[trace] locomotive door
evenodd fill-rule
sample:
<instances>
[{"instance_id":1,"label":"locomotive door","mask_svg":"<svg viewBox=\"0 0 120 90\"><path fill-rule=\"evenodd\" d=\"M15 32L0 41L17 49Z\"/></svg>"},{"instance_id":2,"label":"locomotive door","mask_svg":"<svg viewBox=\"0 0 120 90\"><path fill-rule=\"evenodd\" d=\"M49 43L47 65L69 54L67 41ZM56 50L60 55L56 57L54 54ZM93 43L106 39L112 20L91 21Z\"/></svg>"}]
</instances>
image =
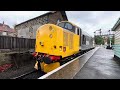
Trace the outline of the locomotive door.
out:
<instances>
[{"instance_id":1,"label":"locomotive door","mask_svg":"<svg viewBox=\"0 0 120 90\"><path fill-rule=\"evenodd\" d=\"M76 26L75 34L79 35L79 46L81 46L81 29L77 27Z\"/></svg>"}]
</instances>

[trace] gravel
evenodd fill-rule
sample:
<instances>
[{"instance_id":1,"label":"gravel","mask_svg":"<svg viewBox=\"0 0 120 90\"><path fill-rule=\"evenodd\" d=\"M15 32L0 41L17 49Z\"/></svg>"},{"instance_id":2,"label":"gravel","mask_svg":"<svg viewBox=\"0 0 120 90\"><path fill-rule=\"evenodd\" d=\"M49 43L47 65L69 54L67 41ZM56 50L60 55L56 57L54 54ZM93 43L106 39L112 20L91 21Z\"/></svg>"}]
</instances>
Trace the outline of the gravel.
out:
<instances>
[{"instance_id":1,"label":"gravel","mask_svg":"<svg viewBox=\"0 0 120 90\"><path fill-rule=\"evenodd\" d=\"M34 68L35 62L35 60L33 60L31 61L26 63L18 68L14 65L13 67L8 69L8 70L5 71L0 73L0 79L10 79L18 76L27 72L29 72L35 70Z\"/></svg>"}]
</instances>

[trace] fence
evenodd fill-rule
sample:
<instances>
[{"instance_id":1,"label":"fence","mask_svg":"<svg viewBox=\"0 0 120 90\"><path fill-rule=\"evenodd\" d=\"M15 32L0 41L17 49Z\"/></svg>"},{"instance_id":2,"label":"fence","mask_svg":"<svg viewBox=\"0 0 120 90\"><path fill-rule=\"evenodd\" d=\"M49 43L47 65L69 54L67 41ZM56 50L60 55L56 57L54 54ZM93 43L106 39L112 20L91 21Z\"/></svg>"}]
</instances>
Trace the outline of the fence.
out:
<instances>
[{"instance_id":1,"label":"fence","mask_svg":"<svg viewBox=\"0 0 120 90\"><path fill-rule=\"evenodd\" d=\"M19 48L28 49L36 47L35 46L35 39L21 38L16 37L4 36L0 36L0 49L21 49Z\"/></svg>"}]
</instances>

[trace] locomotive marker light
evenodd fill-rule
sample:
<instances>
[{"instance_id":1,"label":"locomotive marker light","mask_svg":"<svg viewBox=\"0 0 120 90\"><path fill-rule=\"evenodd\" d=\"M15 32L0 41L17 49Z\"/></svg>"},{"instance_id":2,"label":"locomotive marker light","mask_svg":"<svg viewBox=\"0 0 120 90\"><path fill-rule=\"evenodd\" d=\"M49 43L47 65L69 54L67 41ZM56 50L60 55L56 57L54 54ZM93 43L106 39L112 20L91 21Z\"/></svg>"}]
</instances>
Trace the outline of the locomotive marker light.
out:
<instances>
[{"instance_id":1,"label":"locomotive marker light","mask_svg":"<svg viewBox=\"0 0 120 90\"><path fill-rule=\"evenodd\" d=\"M62 46L59 46L60 50L61 52L62 50Z\"/></svg>"},{"instance_id":2,"label":"locomotive marker light","mask_svg":"<svg viewBox=\"0 0 120 90\"><path fill-rule=\"evenodd\" d=\"M66 50L66 47L63 47L63 52L67 51Z\"/></svg>"},{"instance_id":3,"label":"locomotive marker light","mask_svg":"<svg viewBox=\"0 0 120 90\"><path fill-rule=\"evenodd\" d=\"M49 36L51 39L53 37L51 33Z\"/></svg>"}]
</instances>

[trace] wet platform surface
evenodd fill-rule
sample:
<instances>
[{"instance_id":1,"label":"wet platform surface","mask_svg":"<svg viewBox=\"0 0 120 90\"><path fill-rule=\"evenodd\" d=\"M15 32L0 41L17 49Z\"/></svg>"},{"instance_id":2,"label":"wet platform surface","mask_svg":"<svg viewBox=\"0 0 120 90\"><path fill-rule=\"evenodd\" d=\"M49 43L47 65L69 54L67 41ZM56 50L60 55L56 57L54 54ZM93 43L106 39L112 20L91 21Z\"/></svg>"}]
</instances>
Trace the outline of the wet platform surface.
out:
<instances>
[{"instance_id":1,"label":"wet platform surface","mask_svg":"<svg viewBox=\"0 0 120 90\"><path fill-rule=\"evenodd\" d=\"M86 63L81 69L74 77L73 79L120 79L120 63L119 61L114 59L114 54L113 50L106 49L102 47L100 47L94 54Z\"/></svg>"}]
</instances>

